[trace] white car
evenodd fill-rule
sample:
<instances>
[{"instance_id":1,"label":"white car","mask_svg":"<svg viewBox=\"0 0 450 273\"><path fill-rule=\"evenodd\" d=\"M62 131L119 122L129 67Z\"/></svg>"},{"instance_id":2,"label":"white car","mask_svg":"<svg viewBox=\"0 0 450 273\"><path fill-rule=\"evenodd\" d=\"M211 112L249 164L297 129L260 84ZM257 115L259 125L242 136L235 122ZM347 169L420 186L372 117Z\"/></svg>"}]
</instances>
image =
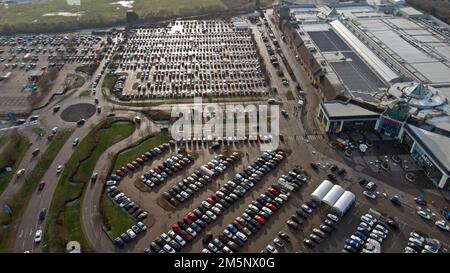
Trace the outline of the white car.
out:
<instances>
[{"instance_id":1,"label":"white car","mask_svg":"<svg viewBox=\"0 0 450 273\"><path fill-rule=\"evenodd\" d=\"M424 211L420 210L416 212L418 213L417 214L424 219L429 220L431 219L431 215Z\"/></svg>"},{"instance_id":2,"label":"white car","mask_svg":"<svg viewBox=\"0 0 450 273\"><path fill-rule=\"evenodd\" d=\"M162 233L160 237L162 238L160 239L162 239L167 243L168 243L172 240L171 239L166 233Z\"/></svg>"},{"instance_id":3,"label":"white car","mask_svg":"<svg viewBox=\"0 0 450 273\"><path fill-rule=\"evenodd\" d=\"M185 229L185 231L194 237L198 234L191 228L189 227Z\"/></svg>"},{"instance_id":4,"label":"white car","mask_svg":"<svg viewBox=\"0 0 450 273\"><path fill-rule=\"evenodd\" d=\"M57 174L61 173L63 168L63 166L62 165L58 165L56 171Z\"/></svg>"},{"instance_id":5,"label":"white car","mask_svg":"<svg viewBox=\"0 0 450 273\"><path fill-rule=\"evenodd\" d=\"M38 230L37 230L35 234L34 241L36 243L40 243L42 240L42 230L40 229Z\"/></svg>"},{"instance_id":6,"label":"white car","mask_svg":"<svg viewBox=\"0 0 450 273\"><path fill-rule=\"evenodd\" d=\"M117 182L113 180L109 180L105 182L106 186L116 186Z\"/></svg>"},{"instance_id":7,"label":"white car","mask_svg":"<svg viewBox=\"0 0 450 273\"><path fill-rule=\"evenodd\" d=\"M339 219L336 215L332 214L328 214L327 217L329 219L335 222L338 222L339 220Z\"/></svg>"},{"instance_id":8,"label":"white car","mask_svg":"<svg viewBox=\"0 0 450 273\"><path fill-rule=\"evenodd\" d=\"M385 239L387 236L385 233L380 231L376 229L372 230L372 232L373 233L382 238Z\"/></svg>"},{"instance_id":9,"label":"white car","mask_svg":"<svg viewBox=\"0 0 450 273\"><path fill-rule=\"evenodd\" d=\"M262 206L262 211L263 211L270 216L273 215L272 209L271 211L269 208L268 208L264 206L263 208Z\"/></svg>"},{"instance_id":10,"label":"white car","mask_svg":"<svg viewBox=\"0 0 450 273\"><path fill-rule=\"evenodd\" d=\"M210 218L213 220L215 220L217 217L214 213L208 210L205 214Z\"/></svg>"},{"instance_id":11,"label":"white car","mask_svg":"<svg viewBox=\"0 0 450 273\"><path fill-rule=\"evenodd\" d=\"M439 251L439 250L429 245L425 245L424 248L425 249L429 252L434 253L438 253Z\"/></svg>"},{"instance_id":12,"label":"white car","mask_svg":"<svg viewBox=\"0 0 450 273\"><path fill-rule=\"evenodd\" d=\"M147 226L143 223L142 222L138 222L137 225L140 229L144 231L147 230Z\"/></svg>"},{"instance_id":13,"label":"white car","mask_svg":"<svg viewBox=\"0 0 450 273\"><path fill-rule=\"evenodd\" d=\"M273 246L269 244L269 245L266 246L266 250L271 253L278 253L278 250Z\"/></svg>"},{"instance_id":14,"label":"white car","mask_svg":"<svg viewBox=\"0 0 450 273\"><path fill-rule=\"evenodd\" d=\"M17 171L16 175L18 176L16 177L20 177L24 172L25 174L25 169L19 169L21 170Z\"/></svg>"},{"instance_id":15,"label":"white car","mask_svg":"<svg viewBox=\"0 0 450 273\"><path fill-rule=\"evenodd\" d=\"M129 238L133 239L137 236L136 235L133 230L129 229L125 232L131 237Z\"/></svg>"},{"instance_id":16,"label":"white car","mask_svg":"<svg viewBox=\"0 0 450 273\"><path fill-rule=\"evenodd\" d=\"M423 245L423 241L420 240L416 238L412 237L411 237L407 240L410 242L415 244L419 246L422 246Z\"/></svg>"},{"instance_id":17,"label":"white car","mask_svg":"<svg viewBox=\"0 0 450 273\"><path fill-rule=\"evenodd\" d=\"M362 221L371 227L374 225L374 222L372 221L373 220L365 216L362 216L361 218L361 222Z\"/></svg>"},{"instance_id":18,"label":"white car","mask_svg":"<svg viewBox=\"0 0 450 273\"><path fill-rule=\"evenodd\" d=\"M236 234L237 237L245 242L247 240L247 236L243 234L243 233L238 231Z\"/></svg>"},{"instance_id":19,"label":"white car","mask_svg":"<svg viewBox=\"0 0 450 273\"><path fill-rule=\"evenodd\" d=\"M313 212L311 208L304 204L302 205L301 206L302 210L309 214L311 214Z\"/></svg>"},{"instance_id":20,"label":"white car","mask_svg":"<svg viewBox=\"0 0 450 273\"><path fill-rule=\"evenodd\" d=\"M425 241L425 238L422 236L414 232L411 232L410 235L411 238L415 238L421 242L422 243L426 242Z\"/></svg>"},{"instance_id":21,"label":"white car","mask_svg":"<svg viewBox=\"0 0 450 273\"><path fill-rule=\"evenodd\" d=\"M219 250L214 244L210 243L209 243L207 247L209 247L207 248L213 252L217 252Z\"/></svg>"},{"instance_id":22,"label":"white car","mask_svg":"<svg viewBox=\"0 0 450 273\"><path fill-rule=\"evenodd\" d=\"M175 251L170 245L166 244L163 246L163 250L167 253L176 253Z\"/></svg>"},{"instance_id":23,"label":"white car","mask_svg":"<svg viewBox=\"0 0 450 273\"><path fill-rule=\"evenodd\" d=\"M363 194L367 197L371 199L375 200L377 197L375 193L370 191L364 191Z\"/></svg>"},{"instance_id":24,"label":"white car","mask_svg":"<svg viewBox=\"0 0 450 273\"><path fill-rule=\"evenodd\" d=\"M211 204L205 201L202 201L201 203L203 207L207 208L205 209L209 209L213 206Z\"/></svg>"},{"instance_id":25,"label":"white car","mask_svg":"<svg viewBox=\"0 0 450 273\"><path fill-rule=\"evenodd\" d=\"M417 253L417 251L416 251L410 247L408 245L406 248L405 246L404 253Z\"/></svg>"},{"instance_id":26,"label":"white car","mask_svg":"<svg viewBox=\"0 0 450 273\"><path fill-rule=\"evenodd\" d=\"M181 246L185 246L186 245L186 241L179 235L177 235L176 234L175 239Z\"/></svg>"},{"instance_id":27,"label":"white car","mask_svg":"<svg viewBox=\"0 0 450 273\"><path fill-rule=\"evenodd\" d=\"M78 145L79 141L79 138L75 138L72 143L72 147L73 145L74 147Z\"/></svg>"},{"instance_id":28,"label":"white car","mask_svg":"<svg viewBox=\"0 0 450 273\"><path fill-rule=\"evenodd\" d=\"M441 221L437 221L436 220L435 225L442 230L447 231L449 231L450 229L449 225L443 220L439 220Z\"/></svg>"},{"instance_id":29,"label":"white car","mask_svg":"<svg viewBox=\"0 0 450 273\"><path fill-rule=\"evenodd\" d=\"M219 215L221 214L221 211L218 207L214 206L210 209L216 214Z\"/></svg>"},{"instance_id":30,"label":"white car","mask_svg":"<svg viewBox=\"0 0 450 273\"><path fill-rule=\"evenodd\" d=\"M375 229L380 231L386 234L386 236L389 232L389 230L383 226L378 224L375 226Z\"/></svg>"},{"instance_id":31,"label":"white car","mask_svg":"<svg viewBox=\"0 0 450 273\"><path fill-rule=\"evenodd\" d=\"M203 250L202 248L202 253L210 253L212 252L207 249L205 247Z\"/></svg>"}]
</instances>

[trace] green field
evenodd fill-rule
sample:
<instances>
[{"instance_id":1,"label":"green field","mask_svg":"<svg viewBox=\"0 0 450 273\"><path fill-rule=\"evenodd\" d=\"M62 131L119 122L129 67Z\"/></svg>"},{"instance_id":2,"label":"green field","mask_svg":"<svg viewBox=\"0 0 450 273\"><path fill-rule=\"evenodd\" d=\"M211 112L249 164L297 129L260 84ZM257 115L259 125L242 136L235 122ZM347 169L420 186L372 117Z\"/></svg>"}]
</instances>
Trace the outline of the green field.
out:
<instances>
[{"instance_id":1,"label":"green field","mask_svg":"<svg viewBox=\"0 0 450 273\"><path fill-rule=\"evenodd\" d=\"M45 152L41 156L36 166L31 172L27 174L25 182L18 192L7 202L13 211L13 216L11 217L0 211L0 225L8 224L8 228L0 228L0 250L4 251L10 249L10 246L13 242L14 238L13 233L16 228L29 200L36 189L42 178L47 170L62 147L66 142L72 133L70 130L64 130L57 134Z\"/></svg>"},{"instance_id":2,"label":"green field","mask_svg":"<svg viewBox=\"0 0 450 273\"><path fill-rule=\"evenodd\" d=\"M7 9L2 4L0 7L0 32L6 33L25 32L36 32L57 31L96 27L109 26L126 23L126 11L130 9L114 3L118 0L82 0L80 5L67 5L72 0L44 0L33 4L10 5ZM136 12L141 20L162 19L177 16L190 16L230 10L251 10L255 8L257 2L263 5L273 4L273 1L265 0L256 1L252 0L151 0L135 0L131 9ZM69 13L70 16L64 16L59 12Z\"/></svg>"},{"instance_id":3,"label":"green field","mask_svg":"<svg viewBox=\"0 0 450 273\"><path fill-rule=\"evenodd\" d=\"M80 207L78 203L83 191L93 172L98 159L106 149L118 142L128 137L134 132L135 128L134 124L126 120L116 119L112 121L105 121L96 126L80 143L78 147L69 160L60 178L49 210L47 227L44 239L46 243L45 252L63 252L66 243L71 240L75 240L80 242L84 252L90 252L90 247L85 238L81 228L80 215Z\"/></svg>"},{"instance_id":4,"label":"green field","mask_svg":"<svg viewBox=\"0 0 450 273\"><path fill-rule=\"evenodd\" d=\"M21 162L23 157L30 146L31 145L26 137L21 135L16 132L11 132L11 133L3 137L2 143L4 143L0 147L0 193L2 193L17 171ZM12 171L8 172L4 171L5 167L12 167Z\"/></svg>"}]
</instances>

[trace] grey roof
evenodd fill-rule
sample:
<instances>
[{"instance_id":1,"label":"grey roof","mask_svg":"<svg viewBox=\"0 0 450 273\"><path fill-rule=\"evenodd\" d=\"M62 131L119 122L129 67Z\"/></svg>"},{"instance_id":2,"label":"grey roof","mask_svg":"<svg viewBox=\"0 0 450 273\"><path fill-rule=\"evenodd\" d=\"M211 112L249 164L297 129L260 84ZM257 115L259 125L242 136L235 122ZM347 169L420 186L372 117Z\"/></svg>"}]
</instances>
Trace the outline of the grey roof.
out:
<instances>
[{"instance_id":1,"label":"grey roof","mask_svg":"<svg viewBox=\"0 0 450 273\"><path fill-rule=\"evenodd\" d=\"M450 138L440 134L435 133L416 127L412 125L408 124L409 130L407 130L417 137L416 141L418 141L421 145L425 147L433 158L440 163L447 173L450 173Z\"/></svg>"},{"instance_id":2,"label":"grey roof","mask_svg":"<svg viewBox=\"0 0 450 273\"><path fill-rule=\"evenodd\" d=\"M354 118L367 117L372 117L377 118L379 115L379 113L374 112L353 104L349 103L344 103L340 101L330 101L323 103L323 107L327 113L327 116L332 119L333 118L349 118L356 117Z\"/></svg>"}]
</instances>

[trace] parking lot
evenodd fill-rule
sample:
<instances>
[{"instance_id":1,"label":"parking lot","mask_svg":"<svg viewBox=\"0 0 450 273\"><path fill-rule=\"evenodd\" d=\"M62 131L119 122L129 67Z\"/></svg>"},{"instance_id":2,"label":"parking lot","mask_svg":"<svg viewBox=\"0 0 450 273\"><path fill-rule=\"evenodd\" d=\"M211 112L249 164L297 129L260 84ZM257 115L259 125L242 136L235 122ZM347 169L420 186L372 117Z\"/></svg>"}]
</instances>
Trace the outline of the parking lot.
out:
<instances>
[{"instance_id":1,"label":"parking lot","mask_svg":"<svg viewBox=\"0 0 450 273\"><path fill-rule=\"evenodd\" d=\"M123 95L136 99L178 98L200 96L224 97L235 96L259 96L267 94L267 87L255 47L248 30L242 30L237 28L232 21L212 20L197 21L191 20L176 21L165 28L142 28L133 30L123 46L123 50L116 53L120 60L116 62L116 73L127 77L122 91L118 90Z\"/></svg>"},{"instance_id":2,"label":"parking lot","mask_svg":"<svg viewBox=\"0 0 450 273\"><path fill-rule=\"evenodd\" d=\"M69 86L77 67L88 65L94 61L96 55L101 48L101 42L103 38L97 36L77 34L69 34L65 35L32 35L0 37L0 88L2 91L0 95L0 112L4 114L8 112L13 112L17 114L28 113L31 108L44 103L53 93L61 92L64 87ZM47 75L53 83L50 92L41 92L42 85L39 84ZM46 84L45 88L49 88Z\"/></svg>"}]
</instances>

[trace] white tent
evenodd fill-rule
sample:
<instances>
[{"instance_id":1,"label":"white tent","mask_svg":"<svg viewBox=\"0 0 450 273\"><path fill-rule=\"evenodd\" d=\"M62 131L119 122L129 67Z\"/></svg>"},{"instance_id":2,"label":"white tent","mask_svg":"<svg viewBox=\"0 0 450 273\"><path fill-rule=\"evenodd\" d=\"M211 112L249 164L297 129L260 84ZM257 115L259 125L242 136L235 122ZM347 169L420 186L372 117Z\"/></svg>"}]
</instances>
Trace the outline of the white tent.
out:
<instances>
[{"instance_id":1,"label":"white tent","mask_svg":"<svg viewBox=\"0 0 450 273\"><path fill-rule=\"evenodd\" d=\"M344 189L340 186L335 184L323 198L321 201L330 206L333 206L339 198L344 193Z\"/></svg>"},{"instance_id":2,"label":"white tent","mask_svg":"<svg viewBox=\"0 0 450 273\"><path fill-rule=\"evenodd\" d=\"M325 195L328 193L333 186L333 184L332 182L328 180L324 180L316 189L311 195L311 199L312 199L317 202L320 203Z\"/></svg>"},{"instance_id":3,"label":"white tent","mask_svg":"<svg viewBox=\"0 0 450 273\"><path fill-rule=\"evenodd\" d=\"M332 208L333 210L334 211L341 216L343 216L354 202L355 202L355 196L352 192L348 191L345 191L335 203Z\"/></svg>"}]
</instances>

